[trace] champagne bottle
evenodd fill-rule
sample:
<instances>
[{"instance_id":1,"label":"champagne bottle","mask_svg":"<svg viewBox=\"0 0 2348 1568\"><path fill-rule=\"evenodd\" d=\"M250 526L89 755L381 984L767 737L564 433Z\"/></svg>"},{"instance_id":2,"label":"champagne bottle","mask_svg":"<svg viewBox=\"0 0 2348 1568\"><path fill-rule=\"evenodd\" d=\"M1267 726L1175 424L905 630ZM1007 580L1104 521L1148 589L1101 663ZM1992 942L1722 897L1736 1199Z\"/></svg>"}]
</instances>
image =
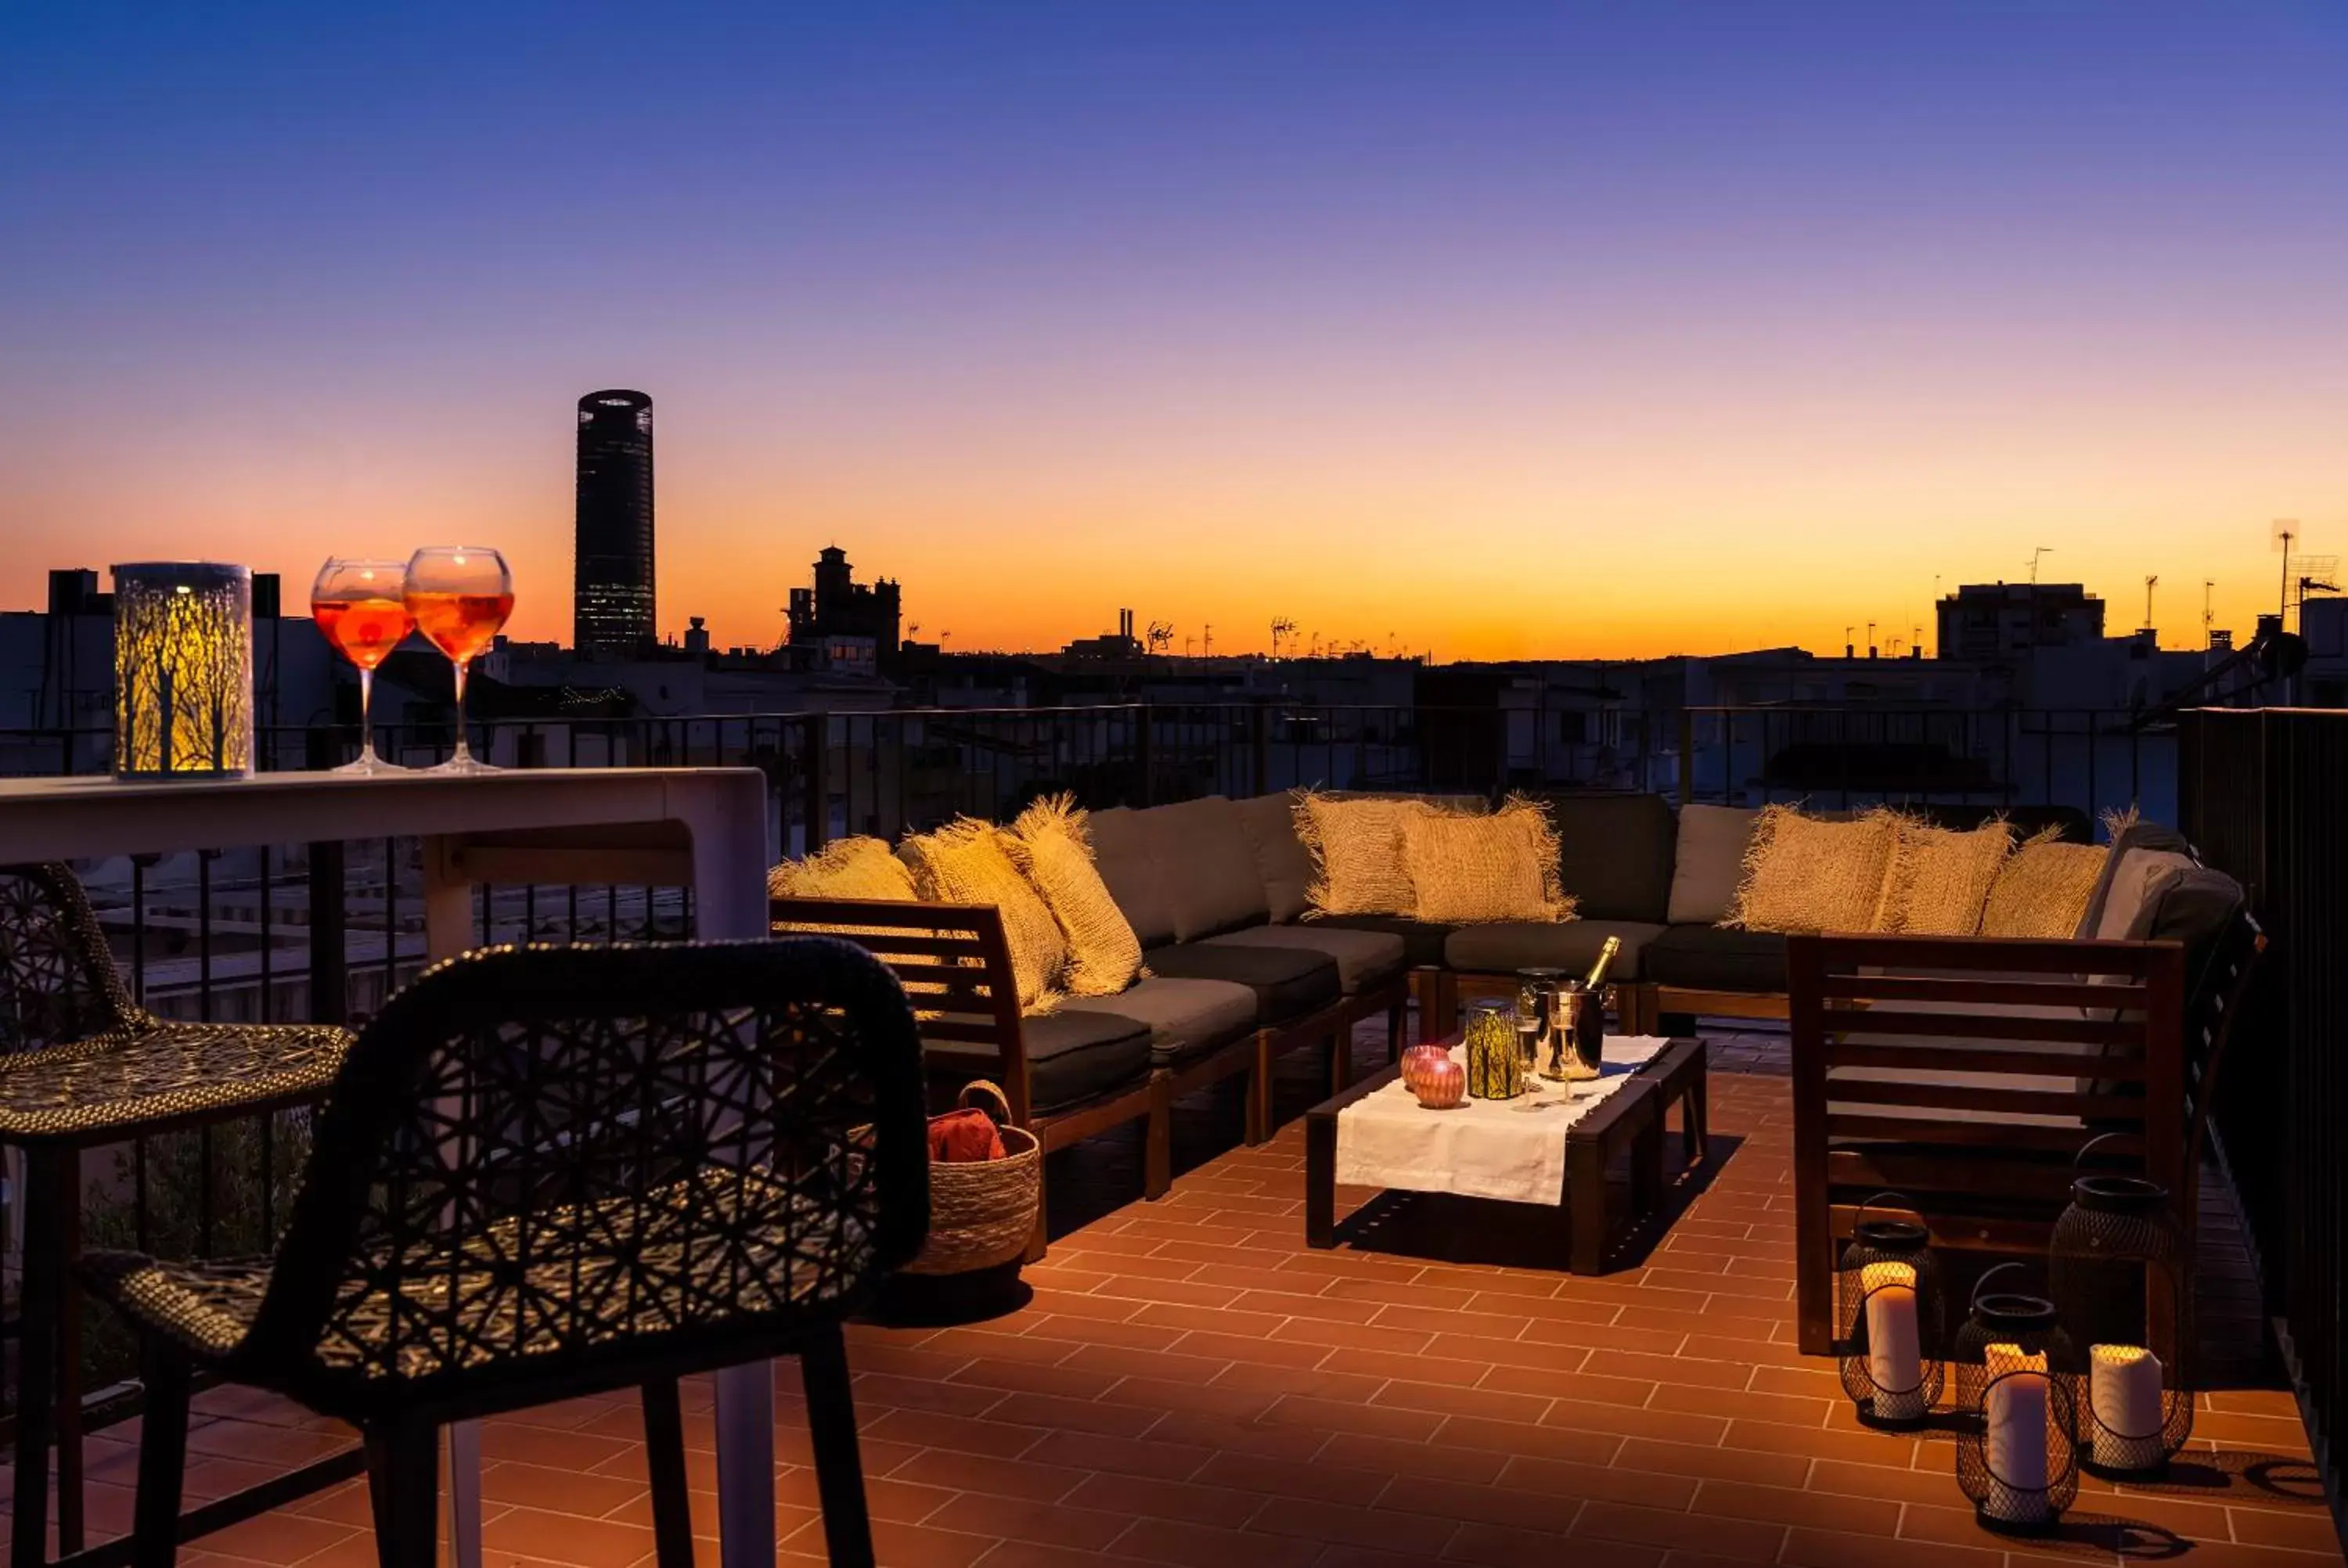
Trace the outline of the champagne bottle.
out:
<instances>
[{"instance_id":1,"label":"champagne bottle","mask_svg":"<svg viewBox=\"0 0 2348 1568\"><path fill-rule=\"evenodd\" d=\"M1594 995L1599 992L1612 964L1618 953L1621 943L1619 937L1610 936L1606 939L1584 982L1586 991Z\"/></svg>"},{"instance_id":2,"label":"champagne bottle","mask_svg":"<svg viewBox=\"0 0 2348 1568\"><path fill-rule=\"evenodd\" d=\"M1586 1071L1593 1078L1601 1072L1604 1030L1604 993L1601 988L1621 945L1618 937L1608 937L1584 983L1585 997L1574 1042Z\"/></svg>"}]
</instances>

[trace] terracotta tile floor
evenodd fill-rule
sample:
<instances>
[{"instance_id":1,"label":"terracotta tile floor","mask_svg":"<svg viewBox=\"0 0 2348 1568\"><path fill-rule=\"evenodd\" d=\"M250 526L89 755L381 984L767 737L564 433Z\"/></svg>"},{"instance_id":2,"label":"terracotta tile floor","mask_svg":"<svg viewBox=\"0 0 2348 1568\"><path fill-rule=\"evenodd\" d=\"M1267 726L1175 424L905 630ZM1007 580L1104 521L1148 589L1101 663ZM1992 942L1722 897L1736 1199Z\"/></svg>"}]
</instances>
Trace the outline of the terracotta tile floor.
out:
<instances>
[{"instance_id":1,"label":"terracotta tile floor","mask_svg":"<svg viewBox=\"0 0 2348 1568\"><path fill-rule=\"evenodd\" d=\"M1885 1437L1856 1426L1828 1364L1793 1350L1788 1118L1781 1036L1715 1038L1715 1163L1680 1186L1668 1228L1632 1239L1616 1273L1587 1279L1555 1271L1539 1225L1424 1199L1384 1205L1361 1246L1323 1254L1303 1245L1301 1127L1292 1121L1263 1149L1231 1148L1238 1110L1217 1101L1185 1107L1179 1142L1192 1163L1161 1204L1133 1202L1132 1149L1104 1139L1063 1162L1057 1239L1024 1308L977 1327L854 1329L851 1350L880 1559L913 1568L1074 1568L1111 1559L1193 1568L1376 1568L1415 1562L1616 1568L1766 1563L1828 1567L1995 1568L2003 1561L2175 1558L2199 1568L2340 1561L2289 1397L2263 1388L2209 1394L2191 1457L2163 1487L2118 1491L2090 1480L2061 1540L2022 1550L1978 1530L1952 1483L1948 1440ZM485 1438L489 1560L630 1568L653 1552L638 1416L627 1399L582 1400L491 1425ZM211 1496L341 1441L330 1427L248 1393L205 1395L189 1490ZM183 1563L371 1563L364 1490L355 1481L204 1540ZM791 1366L782 1365L777 1491L787 1556L821 1556L820 1526ZM128 1520L136 1425L102 1435L91 1453L93 1522L110 1534ZM710 1529L716 1506L705 1384L686 1390L696 1525ZM1287 1114L1313 1097L1301 1071L1284 1087Z\"/></svg>"}]
</instances>

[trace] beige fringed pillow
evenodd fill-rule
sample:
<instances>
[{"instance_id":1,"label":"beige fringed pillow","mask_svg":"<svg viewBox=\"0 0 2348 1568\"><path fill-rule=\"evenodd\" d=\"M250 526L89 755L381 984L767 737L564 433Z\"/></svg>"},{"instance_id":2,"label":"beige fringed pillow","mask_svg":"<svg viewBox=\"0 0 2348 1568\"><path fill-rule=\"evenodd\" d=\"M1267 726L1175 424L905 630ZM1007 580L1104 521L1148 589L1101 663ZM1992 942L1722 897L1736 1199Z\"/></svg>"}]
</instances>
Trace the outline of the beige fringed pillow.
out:
<instances>
[{"instance_id":1,"label":"beige fringed pillow","mask_svg":"<svg viewBox=\"0 0 2348 1568\"><path fill-rule=\"evenodd\" d=\"M1849 821L1828 821L1807 816L1793 805L1773 804L1761 811L1746 857L1743 881L1724 926L1763 931L1858 933L1869 932L1876 918L1891 858L1896 828L1889 814L1874 813Z\"/></svg>"},{"instance_id":2,"label":"beige fringed pillow","mask_svg":"<svg viewBox=\"0 0 2348 1568\"><path fill-rule=\"evenodd\" d=\"M1067 946L1058 925L1038 892L1020 872L1005 846L1009 835L991 823L965 816L929 834L909 836L897 851L909 868L918 895L927 902L994 907L999 911L1011 956L1021 1007L1030 1012L1049 1011L1065 995L1059 989L1067 958Z\"/></svg>"},{"instance_id":3,"label":"beige fringed pillow","mask_svg":"<svg viewBox=\"0 0 2348 1568\"><path fill-rule=\"evenodd\" d=\"M1076 996L1113 996L1128 989L1142 972L1142 950L1131 925L1112 897L1096 867L1088 825L1088 813L1076 804L1073 794L1065 793L1034 802L1016 818L1004 847L1040 894L1066 938L1067 952L1066 989Z\"/></svg>"},{"instance_id":4,"label":"beige fringed pillow","mask_svg":"<svg viewBox=\"0 0 2348 1568\"><path fill-rule=\"evenodd\" d=\"M1564 894L1560 882L1557 837L1546 807L1521 797L1511 797L1497 813L1471 814L1432 807L1404 818L1401 828L1405 863L1414 892L1413 916L1421 922L1457 925L1505 921L1553 923L1573 918L1575 902Z\"/></svg>"},{"instance_id":5,"label":"beige fringed pillow","mask_svg":"<svg viewBox=\"0 0 2348 1568\"><path fill-rule=\"evenodd\" d=\"M910 872L882 840L866 835L836 840L809 856L776 865L767 875L768 896L776 897L843 898L911 902L917 897Z\"/></svg>"},{"instance_id":6,"label":"beige fringed pillow","mask_svg":"<svg viewBox=\"0 0 2348 1568\"><path fill-rule=\"evenodd\" d=\"M1404 860L1403 830L1406 821L1432 810L1421 801L1341 798L1302 790L1295 795L1294 818L1297 834L1312 860L1313 879L1307 892L1312 915L1409 915L1415 907L1415 891Z\"/></svg>"},{"instance_id":7,"label":"beige fringed pillow","mask_svg":"<svg viewBox=\"0 0 2348 1568\"><path fill-rule=\"evenodd\" d=\"M2039 938L2071 938L2075 932L2101 876L2109 846L2061 842L2056 836L2059 830L2051 827L2025 841L2005 862L1989 893L1978 931L1982 936Z\"/></svg>"},{"instance_id":8,"label":"beige fringed pillow","mask_svg":"<svg viewBox=\"0 0 2348 1568\"><path fill-rule=\"evenodd\" d=\"M1882 933L1920 936L1970 936L1977 932L1990 892L2013 848L2012 831L2001 817L1970 832L1942 828L1905 814L1890 814L1893 824L1893 849L1874 930Z\"/></svg>"}]
</instances>

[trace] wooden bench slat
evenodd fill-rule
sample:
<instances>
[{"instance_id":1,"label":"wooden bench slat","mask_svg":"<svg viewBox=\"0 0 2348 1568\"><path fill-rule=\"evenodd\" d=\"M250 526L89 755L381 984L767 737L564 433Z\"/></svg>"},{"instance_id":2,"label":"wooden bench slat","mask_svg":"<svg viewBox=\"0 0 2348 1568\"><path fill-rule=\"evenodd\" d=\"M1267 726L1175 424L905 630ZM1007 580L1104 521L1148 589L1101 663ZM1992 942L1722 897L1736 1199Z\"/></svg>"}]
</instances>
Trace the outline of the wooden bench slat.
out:
<instances>
[{"instance_id":1,"label":"wooden bench slat","mask_svg":"<svg viewBox=\"0 0 2348 1568\"><path fill-rule=\"evenodd\" d=\"M1860 1139L1978 1151L1987 1163L2017 1150L2072 1154L2096 1133L2088 1128L2039 1126L2009 1122L1987 1122L1865 1115L1829 1110L1825 1120L1828 1139ZM2113 1153L2121 1153L2121 1140L2114 1140Z\"/></svg>"},{"instance_id":2,"label":"wooden bench slat","mask_svg":"<svg viewBox=\"0 0 2348 1568\"><path fill-rule=\"evenodd\" d=\"M2084 1077L2117 1082L2142 1082L2146 1070L2141 1057L2085 1051L2032 1052L1980 1049L1898 1045L1829 1040L1823 1055L1828 1070L1845 1067L1869 1067L1936 1073L1963 1072Z\"/></svg>"},{"instance_id":3,"label":"wooden bench slat","mask_svg":"<svg viewBox=\"0 0 2348 1568\"><path fill-rule=\"evenodd\" d=\"M2008 1014L1909 1012L1873 1009L1860 1011L1837 1009L1824 1013L1824 1029L1828 1037L1863 1035L2044 1041L2106 1046L2140 1046L2146 1035L2141 1014L2116 1020L2083 1018L2043 1018Z\"/></svg>"},{"instance_id":4,"label":"wooden bench slat","mask_svg":"<svg viewBox=\"0 0 2348 1568\"><path fill-rule=\"evenodd\" d=\"M2069 980L2037 981L1994 979L1828 973L1821 985L1820 995L1836 999L1931 1001L2118 1008L2141 1007L2147 993L2145 986L2135 982L2089 985Z\"/></svg>"},{"instance_id":5,"label":"wooden bench slat","mask_svg":"<svg viewBox=\"0 0 2348 1568\"><path fill-rule=\"evenodd\" d=\"M1999 1086L1829 1078L1827 1098L1831 1113L1837 1105L1861 1104L1966 1111L1988 1113L2078 1116L2107 1112L2115 1121L2141 1121L2141 1102L2107 1095L2087 1095L2075 1090L2028 1090ZM2124 1107L2136 1106L2137 1116L2129 1118Z\"/></svg>"}]
</instances>

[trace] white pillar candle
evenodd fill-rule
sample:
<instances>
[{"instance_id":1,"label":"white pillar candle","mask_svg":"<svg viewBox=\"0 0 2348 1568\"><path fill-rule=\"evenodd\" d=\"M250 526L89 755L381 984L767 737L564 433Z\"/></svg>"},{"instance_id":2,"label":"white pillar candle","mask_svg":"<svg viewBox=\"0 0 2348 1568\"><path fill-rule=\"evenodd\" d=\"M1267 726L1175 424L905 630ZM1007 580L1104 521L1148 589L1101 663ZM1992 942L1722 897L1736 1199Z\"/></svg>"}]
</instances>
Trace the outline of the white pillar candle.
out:
<instances>
[{"instance_id":1,"label":"white pillar candle","mask_svg":"<svg viewBox=\"0 0 2348 1568\"><path fill-rule=\"evenodd\" d=\"M1872 1408L1879 1418L1893 1420L1917 1419L1925 1414L1915 1267L1904 1263L1885 1261L1864 1266L1860 1277L1864 1293L1869 1376L1876 1388Z\"/></svg>"},{"instance_id":2,"label":"white pillar candle","mask_svg":"<svg viewBox=\"0 0 2348 1568\"><path fill-rule=\"evenodd\" d=\"M2024 1353L2016 1344L1991 1344L1984 1352L1984 1371L1991 1380L1985 1401L1987 1465L1995 1486L1982 1506L1987 1516L2012 1524L2040 1524L2052 1517L2046 1492L2049 1481L2049 1425L2051 1392L2045 1356Z\"/></svg>"},{"instance_id":3,"label":"white pillar candle","mask_svg":"<svg viewBox=\"0 0 2348 1568\"><path fill-rule=\"evenodd\" d=\"M2146 1348L2096 1344L2091 1347L2090 1408L2095 1420L2090 1454L2096 1465L2119 1471L2153 1469L2163 1460L2163 1368L2160 1360Z\"/></svg>"}]
</instances>

